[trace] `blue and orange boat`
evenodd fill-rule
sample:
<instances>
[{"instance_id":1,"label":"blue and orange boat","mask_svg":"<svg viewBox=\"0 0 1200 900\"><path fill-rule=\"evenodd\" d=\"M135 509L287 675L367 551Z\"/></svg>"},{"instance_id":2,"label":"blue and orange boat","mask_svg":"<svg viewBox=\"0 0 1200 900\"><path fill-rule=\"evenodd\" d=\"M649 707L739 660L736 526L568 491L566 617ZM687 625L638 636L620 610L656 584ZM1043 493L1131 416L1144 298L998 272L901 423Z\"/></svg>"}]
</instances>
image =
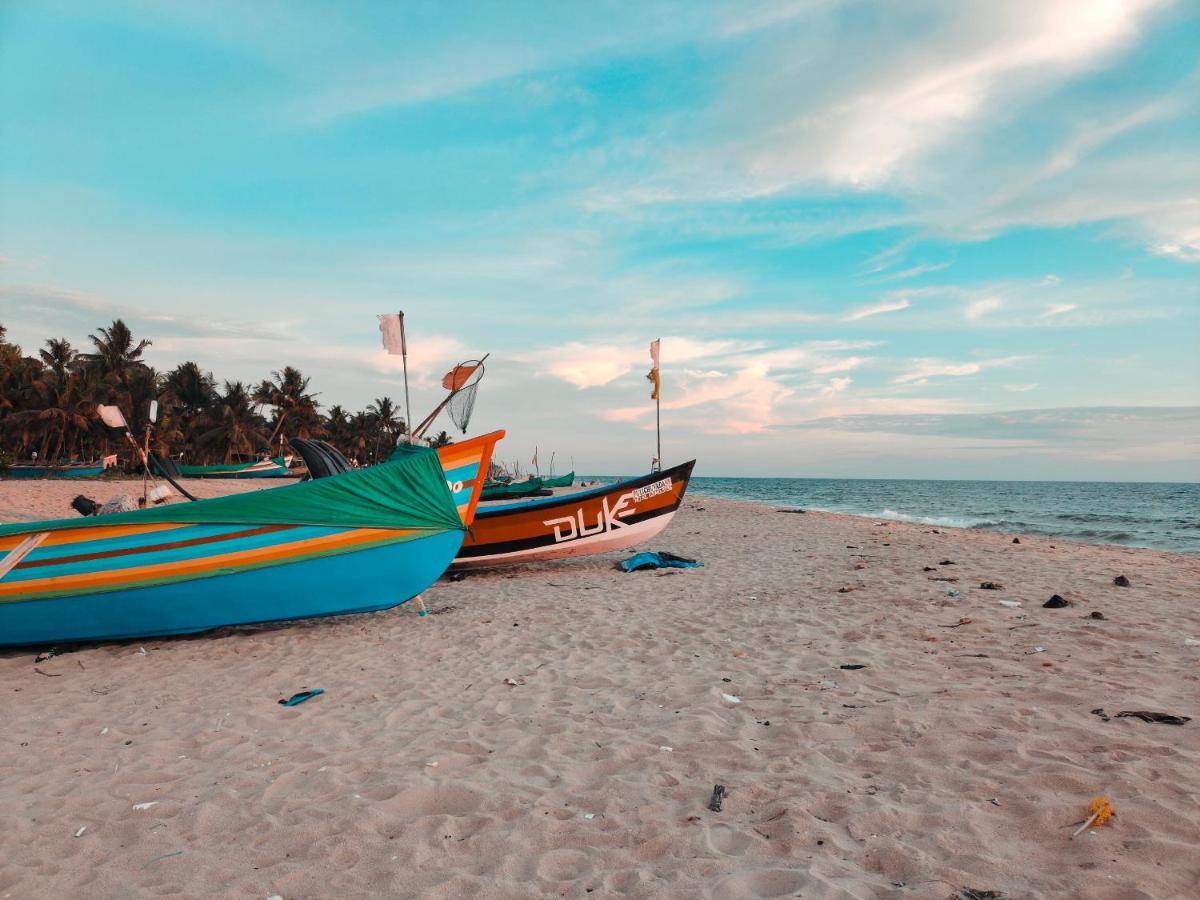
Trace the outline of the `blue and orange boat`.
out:
<instances>
[{"instance_id":1,"label":"blue and orange boat","mask_svg":"<svg viewBox=\"0 0 1200 900\"><path fill-rule=\"evenodd\" d=\"M115 462L115 457L109 457L100 461L90 462L75 461L58 464L17 463L9 467L6 474L10 479L51 479L99 477Z\"/></svg>"},{"instance_id":2,"label":"blue and orange boat","mask_svg":"<svg viewBox=\"0 0 1200 900\"><path fill-rule=\"evenodd\" d=\"M265 458L253 462L211 465L178 465L180 473L183 477L208 478L232 478L236 479L253 478L270 478L287 477L289 473L286 458L281 457Z\"/></svg>"},{"instance_id":3,"label":"blue and orange boat","mask_svg":"<svg viewBox=\"0 0 1200 900\"><path fill-rule=\"evenodd\" d=\"M456 466L444 470L436 452L415 452L381 465L280 488L106 516L0 525L0 646L71 642L191 633L221 626L381 610L406 602L432 584L455 558L471 520L499 432L464 443Z\"/></svg>"}]
</instances>

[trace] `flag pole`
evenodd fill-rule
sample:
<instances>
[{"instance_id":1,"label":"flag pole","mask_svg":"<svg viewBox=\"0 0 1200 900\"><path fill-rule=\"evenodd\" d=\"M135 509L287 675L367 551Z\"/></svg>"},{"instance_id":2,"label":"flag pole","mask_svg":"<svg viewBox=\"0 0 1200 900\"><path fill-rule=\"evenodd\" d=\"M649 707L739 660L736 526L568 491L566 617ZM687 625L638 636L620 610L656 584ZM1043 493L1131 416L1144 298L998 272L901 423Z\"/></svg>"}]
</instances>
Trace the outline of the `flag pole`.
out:
<instances>
[{"instance_id":1,"label":"flag pole","mask_svg":"<svg viewBox=\"0 0 1200 900\"><path fill-rule=\"evenodd\" d=\"M659 349L660 339L656 339L650 346L653 367L649 376L654 385L653 398L656 402L656 457L653 471L661 471L662 467L661 434L661 377L659 357Z\"/></svg>"},{"instance_id":2,"label":"flag pole","mask_svg":"<svg viewBox=\"0 0 1200 900\"><path fill-rule=\"evenodd\" d=\"M658 437L658 463L655 468L655 472L662 472L662 384L661 380L662 376L659 376L660 380L659 384L659 388L654 397L654 428L655 436Z\"/></svg>"},{"instance_id":3,"label":"flag pole","mask_svg":"<svg viewBox=\"0 0 1200 900\"><path fill-rule=\"evenodd\" d=\"M404 325L404 313L400 310L399 315L403 372L405 391L406 415L405 425L406 443L412 444L412 424L407 367L407 352Z\"/></svg>"}]
</instances>

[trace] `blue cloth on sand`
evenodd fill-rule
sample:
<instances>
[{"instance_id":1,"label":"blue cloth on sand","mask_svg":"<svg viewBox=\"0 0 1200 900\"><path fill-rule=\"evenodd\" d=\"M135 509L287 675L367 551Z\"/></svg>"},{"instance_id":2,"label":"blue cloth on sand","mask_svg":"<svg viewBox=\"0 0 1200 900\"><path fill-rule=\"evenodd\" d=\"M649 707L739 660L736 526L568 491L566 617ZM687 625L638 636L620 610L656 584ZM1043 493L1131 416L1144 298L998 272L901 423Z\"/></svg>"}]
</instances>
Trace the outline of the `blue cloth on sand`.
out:
<instances>
[{"instance_id":1,"label":"blue cloth on sand","mask_svg":"<svg viewBox=\"0 0 1200 900\"><path fill-rule=\"evenodd\" d=\"M644 551L618 563L618 567L627 573L644 570L664 568L690 568L703 566L703 562L678 556L668 552L658 552Z\"/></svg>"},{"instance_id":2,"label":"blue cloth on sand","mask_svg":"<svg viewBox=\"0 0 1200 900\"><path fill-rule=\"evenodd\" d=\"M318 688L298 693L287 699L282 699L277 702L281 705L292 707L324 693L324 689Z\"/></svg>"}]
</instances>

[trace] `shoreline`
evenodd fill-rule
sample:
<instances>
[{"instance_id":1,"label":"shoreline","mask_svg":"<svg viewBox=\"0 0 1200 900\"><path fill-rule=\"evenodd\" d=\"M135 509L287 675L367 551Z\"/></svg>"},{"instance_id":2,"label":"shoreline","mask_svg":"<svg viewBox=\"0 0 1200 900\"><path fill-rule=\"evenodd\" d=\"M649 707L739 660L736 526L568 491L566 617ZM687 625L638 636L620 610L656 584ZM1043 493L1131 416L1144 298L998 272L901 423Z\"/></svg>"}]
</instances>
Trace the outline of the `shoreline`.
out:
<instances>
[{"instance_id":1,"label":"shoreline","mask_svg":"<svg viewBox=\"0 0 1200 900\"><path fill-rule=\"evenodd\" d=\"M1168 554L1192 560L1200 555L1200 551L1178 550L1140 545L1082 540L1066 534L1042 534L1015 530L1005 531L982 526L951 525L928 521L918 517L893 518L810 507L785 509L786 504L763 500L749 500L720 497L689 489L685 500L702 499L713 502L746 504L771 508L778 513L841 517L889 526L910 526L926 529L935 529L939 532L983 533L997 535L1008 538L1019 537L1023 544L1026 540L1061 541L1088 547L1104 548L1116 551L1134 550Z\"/></svg>"}]
</instances>

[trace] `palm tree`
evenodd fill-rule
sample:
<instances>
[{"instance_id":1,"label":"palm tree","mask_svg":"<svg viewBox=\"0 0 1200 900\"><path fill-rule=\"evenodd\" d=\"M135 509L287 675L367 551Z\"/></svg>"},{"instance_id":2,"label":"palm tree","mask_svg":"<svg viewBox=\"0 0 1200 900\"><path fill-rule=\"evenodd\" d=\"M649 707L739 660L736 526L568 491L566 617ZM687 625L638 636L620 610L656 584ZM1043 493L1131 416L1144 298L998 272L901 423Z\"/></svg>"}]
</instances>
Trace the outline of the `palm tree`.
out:
<instances>
[{"instance_id":1,"label":"palm tree","mask_svg":"<svg viewBox=\"0 0 1200 900\"><path fill-rule=\"evenodd\" d=\"M226 380L223 393L206 417L209 428L200 435L200 445L211 448L224 448L223 462L231 462L235 453L250 457L266 442L265 421L255 410L253 398L241 381L230 382Z\"/></svg>"},{"instance_id":2,"label":"palm tree","mask_svg":"<svg viewBox=\"0 0 1200 900\"><path fill-rule=\"evenodd\" d=\"M356 412L351 417L348 423L348 430L349 434L347 445L348 455L358 461L364 461L367 456L367 450L374 445L377 433L377 425L374 417L366 412Z\"/></svg>"},{"instance_id":3,"label":"palm tree","mask_svg":"<svg viewBox=\"0 0 1200 900\"><path fill-rule=\"evenodd\" d=\"M157 395L157 375L147 367L142 357L145 350L152 342L145 339L136 342L129 327L120 319L115 319L109 328L99 328L97 333L88 335L96 352L81 355L89 398L95 403L115 404L121 409L134 434L139 433L146 422L148 401Z\"/></svg>"},{"instance_id":4,"label":"palm tree","mask_svg":"<svg viewBox=\"0 0 1200 900\"><path fill-rule=\"evenodd\" d=\"M343 453L348 455L351 434L349 418L345 410L338 404L330 407L324 418L323 429L327 440L336 448Z\"/></svg>"},{"instance_id":5,"label":"palm tree","mask_svg":"<svg viewBox=\"0 0 1200 900\"><path fill-rule=\"evenodd\" d=\"M310 380L294 367L286 366L281 371L272 371L272 379L262 381L254 390L252 400L258 406L270 405L274 410L274 426L267 445L272 444L290 418L298 436L308 437L320 431L321 426L315 395L307 393Z\"/></svg>"},{"instance_id":6,"label":"palm tree","mask_svg":"<svg viewBox=\"0 0 1200 900\"><path fill-rule=\"evenodd\" d=\"M213 375L203 371L197 363L189 361L181 364L167 374L163 381L164 412L156 434L158 446L162 452L169 452L169 448L178 442L184 451L197 449L200 443L199 434L206 417L218 399Z\"/></svg>"},{"instance_id":7,"label":"palm tree","mask_svg":"<svg viewBox=\"0 0 1200 900\"><path fill-rule=\"evenodd\" d=\"M406 432L407 426L403 419L398 416L398 411L391 399L386 397L377 398L367 408L366 413L373 421L375 431L374 450L374 456L379 456L380 444L384 444L389 451L395 447L399 434Z\"/></svg>"},{"instance_id":8,"label":"palm tree","mask_svg":"<svg viewBox=\"0 0 1200 900\"><path fill-rule=\"evenodd\" d=\"M153 344L150 340L143 339L135 344L131 330L121 319L116 319L109 328L98 328L98 334L89 335L96 352L85 356L101 377L116 376L118 380L124 383L131 369L144 365L142 355L146 348Z\"/></svg>"},{"instance_id":9,"label":"palm tree","mask_svg":"<svg viewBox=\"0 0 1200 900\"><path fill-rule=\"evenodd\" d=\"M39 350L39 356L44 368L35 385L42 399L39 410L31 410L43 431L42 458L51 461L57 460L66 448L70 447L72 433L77 430L86 433L89 427L90 403L80 395L76 361L78 355L66 338L47 339L45 348ZM56 440L51 453L51 440Z\"/></svg>"},{"instance_id":10,"label":"palm tree","mask_svg":"<svg viewBox=\"0 0 1200 900\"><path fill-rule=\"evenodd\" d=\"M79 354L72 348L68 338L53 338L45 340L46 347L39 350L39 356L43 364L51 370L60 381L65 381L68 376L77 366L77 358Z\"/></svg>"},{"instance_id":11,"label":"palm tree","mask_svg":"<svg viewBox=\"0 0 1200 900\"><path fill-rule=\"evenodd\" d=\"M452 439L445 430L442 430L431 440L430 445L435 448L438 448L446 446L452 443Z\"/></svg>"}]
</instances>

